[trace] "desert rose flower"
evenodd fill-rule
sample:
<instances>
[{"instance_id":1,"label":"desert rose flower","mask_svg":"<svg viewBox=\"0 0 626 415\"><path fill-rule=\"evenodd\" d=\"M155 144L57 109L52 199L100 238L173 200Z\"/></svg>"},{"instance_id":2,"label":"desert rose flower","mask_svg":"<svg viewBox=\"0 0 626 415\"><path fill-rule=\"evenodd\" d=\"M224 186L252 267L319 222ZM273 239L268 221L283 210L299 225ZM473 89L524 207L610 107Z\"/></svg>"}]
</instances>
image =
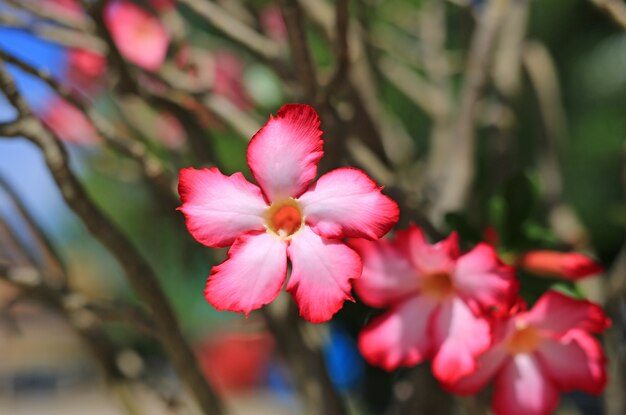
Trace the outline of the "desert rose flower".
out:
<instances>
[{"instance_id":1,"label":"desert rose flower","mask_svg":"<svg viewBox=\"0 0 626 415\"><path fill-rule=\"evenodd\" d=\"M386 234L397 220L399 212L396 203L381 193L379 186L362 171L351 168L339 168L323 175L312 185L323 150L319 118L313 108L306 105L290 104L281 108L251 140L247 152L247 161L258 186L247 181L240 172L227 177L215 168L199 170L191 168L180 170L179 191L187 227L196 240L210 247L232 246L225 262L213 268L206 285L205 297L216 309L247 313L275 300L286 280L287 258L291 261L292 270L286 289L295 299L304 318L315 323L327 321L340 309L345 299L351 299L351 280L360 278L362 267L359 255L342 242L342 238L353 237L377 239Z\"/></svg>"},{"instance_id":2,"label":"desert rose flower","mask_svg":"<svg viewBox=\"0 0 626 415\"><path fill-rule=\"evenodd\" d=\"M439 380L450 382L472 372L476 369L475 358L489 347L491 340L489 323L483 316L484 311L496 309L508 309L517 294L518 287L513 270L499 260L494 249L486 244L480 244L464 255L459 255L458 238L454 233L445 240L433 245L428 244L419 228L413 225L407 230L397 232L396 239L371 242L360 240L351 241L351 245L362 255L364 267L362 278L355 283L355 289L362 302L377 308L389 308L386 312L375 318L364 328L359 337L359 349L369 363L391 371L401 366L412 366L431 358L433 372Z\"/></svg>"},{"instance_id":3,"label":"desert rose flower","mask_svg":"<svg viewBox=\"0 0 626 415\"><path fill-rule=\"evenodd\" d=\"M78 144L94 144L101 140L93 126L82 112L69 103L62 99L58 98L48 103L39 116L43 123L49 128L62 140L69 143Z\"/></svg>"},{"instance_id":4,"label":"desert rose flower","mask_svg":"<svg viewBox=\"0 0 626 415\"><path fill-rule=\"evenodd\" d=\"M165 59L170 38L165 28L157 18L135 4L126 0L118 0L108 3L104 15L106 24L117 47L122 55L131 62L146 70L153 71L157 70Z\"/></svg>"},{"instance_id":5,"label":"desert rose flower","mask_svg":"<svg viewBox=\"0 0 626 415\"><path fill-rule=\"evenodd\" d=\"M600 307L590 302L574 299L554 291L549 291L540 298L531 310L514 313L509 318L495 322L493 346L477 359L478 368L475 373L447 386L450 391L461 394L475 394L486 386L491 379L495 379L492 406L496 415L542 415L551 413L558 404L559 393L577 390L598 395L606 385L605 359L600 343L589 333L600 333L609 326L610 322Z\"/></svg>"},{"instance_id":6,"label":"desert rose flower","mask_svg":"<svg viewBox=\"0 0 626 415\"><path fill-rule=\"evenodd\" d=\"M546 250L538 250L524 253L520 258L518 262L520 267L536 275L561 278L569 280L576 280L599 274L604 270L597 262L582 254L573 252L562 252Z\"/></svg>"}]
</instances>

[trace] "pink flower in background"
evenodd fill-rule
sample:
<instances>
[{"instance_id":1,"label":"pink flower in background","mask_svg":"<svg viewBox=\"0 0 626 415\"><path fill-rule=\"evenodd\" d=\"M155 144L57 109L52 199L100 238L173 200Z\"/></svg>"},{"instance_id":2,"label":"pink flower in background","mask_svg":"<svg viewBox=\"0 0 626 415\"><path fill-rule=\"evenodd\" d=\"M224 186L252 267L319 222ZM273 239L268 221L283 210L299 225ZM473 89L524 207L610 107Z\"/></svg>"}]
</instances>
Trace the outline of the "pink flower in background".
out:
<instances>
[{"instance_id":1,"label":"pink flower in background","mask_svg":"<svg viewBox=\"0 0 626 415\"><path fill-rule=\"evenodd\" d=\"M157 18L133 3L126 0L118 0L108 4L105 11L105 22L117 47L122 55L131 62L144 69L152 71L157 70L165 59L169 43L169 35L165 28Z\"/></svg>"},{"instance_id":2,"label":"pink flower in background","mask_svg":"<svg viewBox=\"0 0 626 415\"><path fill-rule=\"evenodd\" d=\"M87 119L83 113L72 105L64 100L56 98L53 101L49 102L41 113L40 118L45 125L49 128L61 139L69 143L80 144L93 144L101 141L93 126Z\"/></svg>"},{"instance_id":3,"label":"pink flower in background","mask_svg":"<svg viewBox=\"0 0 626 415\"><path fill-rule=\"evenodd\" d=\"M562 252L546 250L539 250L535 251L528 251L521 256L518 262L520 267L536 275L561 278L569 280L576 280L591 276L600 274L603 270L602 266L590 258L582 254L573 252Z\"/></svg>"},{"instance_id":4,"label":"pink flower in background","mask_svg":"<svg viewBox=\"0 0 626 415\"><path fill-rule=\"evenodd\" d=\"M54 12L64 15L64 17L72 19L84 19L85 16L79 2L76 0L45 0L42 5L45 8L51 9Z\"/></svg>"},{"instance_id":5,"label":"pink flower in background","mask_svg":"<svg viewBox=\"0 0 626 415\"><path fill-rule=\"evenodd\" d=\"M531 310L515 313L507 319L495 322L494 342L490 349L477 359L477 372L446 386L450 391L461 394L475 394L485 387L491 379L495 379L492 405L496 415L542 415L551 413L558 404L559 393L578 390L593 394L600 394L606 384L605 358L600 343L589 333L600 333L610 326L610 322L600 307L588 301L577 300L550 290L540 298Z\"/></svg>"},{"instance_id":6,"label":"pink flower in background","mask_svg":"<svg viewBox=\"0 0 626 415\"><path fill-rule=\"evenodd\" d=\"M225 50L219 50L213 55L214 67L213 92L228 99L239 108L243 110L248 109L252 107L252 102L246 91L243 83L244 71L244 64L239 56Z\"/></svg>"},{"instance_id":7,"label":"pink flower in background","mask_svg":"<svg viewBox=\"0 0 626 415\"><path fill-rule=\"evenodd\" d=\"M180 170L179 191L187 227L196 240L210 247L232 246L225 262L213 268L206 285L205 297L216 309L248 313L275 300L286 280L288 257L293 268L286 288L296 300L303 318L316 323L327 321L339 310L346 299L351 299L351 281L360 277L362 269L360 257L340 240L347 237L377 239L386 234L397 220L399 212L396 203L381 193L380 188L362 171L351 168L339 168L323 175L312 185L323 150L319 118L314 109L306 105L290 104L281 108L251 140L247 152L248 163L258 186L247 181L240 172L227 177L215 168L199 170L191 168Z\"/></svg>"},{"instance_id":8,"label":"pink flower in background","mask_svg":"<svg viewBox=\"0 0 626 415\"><path fill-rule=\"evenodd\" d=\"M198 348L197 352L201 368L213 387L222 393L231 393L242 392L253 387L259 383L270 361L274 347L273 338L267 332L240 332L222 333L218 332L210 335Z\"/></svg>"},{"instance_id":9,"label":"pink flower in background","mask_svg":"<svg viewBox=\"0 0 626 415\"><path fill-rule=\"evenodd\" d=\"M287 29L281 12L279 7L275 5L271 5L262 10L260 16L260 23L263 31L267 33L269 37L278 42L283 42L287 40Z\"/></svg>"},{"instance_id":10,"label":"pink flower in background","mask_svg":"<svg viewBox=\"0 0 626 415\"><path fill-rule=\"evenodd\" d=\"M66 71L66 76L72 84L81 89L88 91L95 89L97 83L105 72L107 62L105 57L98 53L83 49L77 48L73 48L68 51Z\"/></svg>"},{"instance_id":11,"label":"pink flower in background","mask_svg":"<svg viewBox=\"0 0 626 415\"><path fill-rule=\"evenodd\" d=\"M493 247L481 243L464 255L459 255L458 240L455 232L445 240L433 245L428 244L419 228L412 226L408 230L398 231L395 240L382 240L374 242L354 240L349 244L362 255L364 268L362 278L355 282L355 289L362 302L377 308L389 308L386 312L375 318L364 328L359 337L359 347L366 361L390 371L401 366L412 366L433 357L432 369L436 377L442 381L451 382L476 370L475 358L489 347L491 339L489 322L483 317L487 310L508 309L517 294L518 286L513 269L501 263Z\"/></svg>"},{"instance_id":12,"label":"pink flower in background","mask_svg":"<svg viewBox=\"0 0 626 415\"><path fill-rule=\"evenodd\" d=\"M155 135L168 149L175 150L182 148L185 144L187 140L187 135L179 120L171 113L162 112L157 117L155 124Z\"/></svg>"}]
</instances>

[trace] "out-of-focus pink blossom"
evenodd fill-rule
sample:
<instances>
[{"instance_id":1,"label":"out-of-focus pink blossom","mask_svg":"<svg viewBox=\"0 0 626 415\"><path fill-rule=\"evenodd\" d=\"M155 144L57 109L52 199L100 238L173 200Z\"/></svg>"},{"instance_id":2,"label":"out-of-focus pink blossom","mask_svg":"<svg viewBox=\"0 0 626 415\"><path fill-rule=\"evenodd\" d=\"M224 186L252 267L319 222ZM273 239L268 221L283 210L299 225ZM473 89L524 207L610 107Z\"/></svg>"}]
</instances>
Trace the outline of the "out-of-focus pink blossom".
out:
<instances>
[{"instance_id":1,"label":"out-of-focus pink blossom","mask_svg":"<svg viewBox=\"0 0 626 415\"><path fill-rule=\"evenodd\" d=\"M122 55L131 62L144 69L154 71L158 69L164 61L167 53L170 37L166 29L157 18L135 4L126 0L116 0L107 4L105 12L105 22L117 47Z\"/></svg>"},{"instance_id":2,"label":"out-of-focus pink blossom","mask_svg":"<svg viewBox=\"0 0 626 415\"><path fill-rule=\"evenodd\" d=\"M106 70L107 61L105 57L101 54L84 49L78 48L73 48L68 51L66 69L65 75L72 85L86 91L91 91L95 89L98 82Z\"/></svg>"},{"instance_id":3,"label":"out-of-focus pink blossom","mask_svg":"<svg viewBox=\"0 0 626 415\"><path fill-rule=\"evenodd\" d=\"M460 394L476 394L494 378L494 387L492 403L495 415L546 415L552 413L558 403L560 393L578 390L593 394L601 393L607 382L604 353L600 344L590 333L601 333L611 324L600 307L587 301L577 300L551 290L540 298L531 310L513 313L509 318L495 321L493 345L477 359L477 369L473 374L444 385L448 390Z\"/></svg>"},{"instance_id":4,"label":"out-of-focus pink blossom","mask_svg":"<svg viewBox=\"0 0 626 415\"><path fill-rule=\"evenodd\" d=\"M570 280L576 280L595 275L600 274L603 270L602 266L590 258L582 254L574 252L562 252L547 250L538 250L525 252L519 259L518 263L520 267L536 275L554 277Z\"/></svg>"},{"instance_id":5,"label":"out-of-focus pink blossom","mask_svg":"<svg viewBox=\"0 0 626 415\"><path fill-rule=\"evenodd\" d=\"M458 239L455 233L433 246L427 243L420 229L413 225L408 230L398 231L395 240L383 240L372 242L354 239L350 244L363 258L364 269L362 279L355 281L355 290L363 302L373 307L389 309L375 318L364 328L359 337L359 348L366 361L390 371L401 366L412 366L431 358L433 372L440 381L451 382L476 370L475 358L489 347L491 340L489 321L485 318L487 311L502 309L508 310L517 295L518 286L513 269L500 261L493 247L487 244L480 244L464 255L459 255Z\"/></svg>"},{"instance_id":6,"label":"out-of-focus pink blossom","mask_svg":"<svg viewBox=\"0 0 626 415\"><path fill-rule=\"evenodd\" d=\"M45 125L49 128L61 139L69 143L80 144L94 144L100 141L100 139L92 125L82 112L66 101L55 97L45 108L40 114L40 118Z\"/></svg>"},{"instance_id":7,"label":"out-of-focus pink blossom","mask_svg":"<svg viewBox=\"0 0 626 415\"><path fill-rule=\"evenodd\" d=\"M222 50L214 53L214 64L215 66L213 86L213 92L228 99L239 108L243 110L251 108L252 104L251 100L245 89L243 82L244 72L244 65L240 57L228 51Z\"/></svg>"},{"instance_id":8,"label":"out-of-focus pink blossom","mask_svg":"<svg viewBox=\"0 0 626 415\"><path fill-rule=\"evenodd\" d=\"M232 245L226 261L213 268L207 282L204 296L216 309L247 313L275 300L287 279L287 257L293 266L286 289L294 298L304 318L315 323L327 321L340 309L346 299L351 299L352 280L360 278L362 269L360 257L341 240L347 237L377 239L386 234L398 219L399 211L396 203L381 193L381 188L362 171L351 168L339 168L323 175L312 185L323 150L319 116L309 105L291 104L282 107L251 140L247 152L247 160L258 186L247 181L240 172L227 177L215 168L200 170L189 168L181 170L179 177L179 191L183 205L179 209L184 213L189 231L196 240L211 247L222 247Z\"/></svg>"},{"instance_id":9,"label":"out-of-focus pink blossom","mask_svg":"<svg viewBox=\"0 0 626 415\"><path fill-rule=\"evenodd\" d=\"M210 383L221 393L230 393L241 392L258 385L267 367L274 348L273 338L266 332L233 332L231 333L214 333L198 347L197 352L202 369Z\"/></svg>"},{"instance_id":10,"label":"out-of-focus pink blossom","mask_svg":"<svg viewBox=\"0 0 626 415\"><path fill-rule=\"evenodd\" d=\"M187 138L185 130L178 119L170 113L163 112L158 115L155 124L155 133L157 138L168 148L173 150L177 150L181 148L185 145Z\"/></svg>"},{"instance_id":11,"label":"out-of-focus pink blossom","mask_svg":"<svg viewBox=\"0 0 626 415\"><path fill-rule=\"evenodd\" d=\"M260 23L263 30L272 39L279 42L283 42L287 40L287 29L281 12L279 7L275 5L271 5L262 10L260 16Z\"/></svg>"}]
</instances>

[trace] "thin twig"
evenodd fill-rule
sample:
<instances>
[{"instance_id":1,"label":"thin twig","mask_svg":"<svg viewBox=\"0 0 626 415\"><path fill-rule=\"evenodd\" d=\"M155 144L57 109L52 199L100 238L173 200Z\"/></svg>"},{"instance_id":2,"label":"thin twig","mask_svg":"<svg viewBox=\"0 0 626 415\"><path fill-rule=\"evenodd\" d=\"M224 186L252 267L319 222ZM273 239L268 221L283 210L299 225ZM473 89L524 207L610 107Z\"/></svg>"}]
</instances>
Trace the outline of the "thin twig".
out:
<instances>
[{"instance_id":1,"label":"thin twig","mask_svg":"<svg viewBox=\"0 0 626 415\"><path fill-rule=\"evenodd\" d=\"M626 3L622 0L591 0L597 7L608 15L618 24L624 29L626 29Z\"/></svg>"},{"instance_id":2,"label":"thin twig","mask_svg":"<svg viewBox=\"0 0 626 415\"><path fill-rule=\"evenodd\" d=\"M20 117L28 119L23 128L22 135L38 146L42 152L49 170L57 184L65 200L72 210L80 217L87 228L116 258L122 266L131 285L139 297L148 307L154 320L158 337L181 378L187 385L205 414L222 414L223 405L217 395L210 387L200 370L190 346L184 338L173 310L167 297L161 288L157 275L151 266L116 225L110 221L89 196L70 168L67 154L56 137L43 127L37 119L33 118L31 110L19 94L11 77L2 63L0 67L0 88L5 94L10 103L18 110Z\"/></svg>"},{"instance_id":3,"label":"thin twig","mask_svg":"<svg viewBox=\"0 0 626 415\"><path fill-rule=\"evenodd\" d=\"M17 194L16 190L0 175L0 187L9 198L26 224L29 232L33 237L39 251L43 257L45 267L55 282L63 286L67 283L65 277L67 274L67 268L65 262L48 237L27 209Z\"/></svg>"},{"instance_id":4,"label":"thin twig","mask_svg":"<svg viewBox=\"0 0 626 415\"><path fill-rule=\"evenodd\" d=\"M475 135L475 122L476 108L489 74L493 56L494 47L507 3L505 0L490 0L487 4L479 19L471 42L461 99L455 123L447 140L447 148L448 160L444 167L435 163L431 163L432 168L431 177L427 182L428 191L437 191L429 208L429 217L435 224L441 224L445 213L458 210L463 207L474 179Z\"/></svg>"}]
</instances>

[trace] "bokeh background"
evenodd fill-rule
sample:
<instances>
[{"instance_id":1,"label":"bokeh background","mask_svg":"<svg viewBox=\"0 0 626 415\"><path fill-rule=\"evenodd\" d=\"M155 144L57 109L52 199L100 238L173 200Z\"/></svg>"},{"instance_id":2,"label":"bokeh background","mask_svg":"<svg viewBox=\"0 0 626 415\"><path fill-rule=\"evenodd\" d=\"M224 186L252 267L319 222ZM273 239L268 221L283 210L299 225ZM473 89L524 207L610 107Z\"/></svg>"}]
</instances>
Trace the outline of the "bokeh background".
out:
<instances>
[{"instance_id":1,"label":"bokeh background","mask_svg":"<svg viewBox=\"0 0 626 415\"><path fill-rule=\"evenodd\" d=\"M624 360L625 237L626 31L591 0L507 1L524 9L506 24L521 25L523 42L515 43L514 30L502 33L500 48L518 44L520 50L498 51L476 110L474 179L466 202L461 208L439 213L433 221L441 233L458 230L467 248L495 232L504 258L531 248L576 249L596 257L607 272L582 284L560 283L563 288L603 303L615 322L605 341L610 360L611 382L604 397L591 397L574 394L564 397L559 414L622 414L625 407ZM115 152L103 142L67 142L71 163L92 198L153 265L202 366L211 369L210 381L240 413L298 413L301 409L289 370L277 356L276 346L258 311L248 317L214 310L201 295L210 268L225 258L225 252L200 246L187 233L182 215L160 202L147 185L136 162ZM437 93L430 94L422 79L439 88L443 82L453 104L461 100L472 35L489 2L420 0L350 1L351 24L359 27L373 85L363 86L376 93L379 113L373 114L398 139L368 151L381 158L389 192L417 211L427 204L428 191L404 192L428 172L435 140ZM161 349L150 337L123 321L98 322L116 347L115 362L134 388L108 390L101 370L66 319L4 282L0 287L0 414L85 414L135 414L188 413L193 410L180 395L181 387ZM23 138L0 138L0 206L0 256L29 261L15 246L21 246L45 264L40 244L14 202L17 197L64 260L72 289L89 299L139 304L112 255L93 238L64 202L37 147ZM137 2L159 17L172 32L182 34L157 73L176 78L176 69L206 80L199 93L223 100L258 126L284 103L298 100L299 94L269 65L198 15L185 1L162 13L150 1ZM171 174L186 166L216 165L225 173L245 171L246 126L221 119L219 110L203 112L195 130L163 110L112 89L114 75L107 73L97 91L81 91L119 132L144 144ZM377 312L358 302L348 303L331 322L319 327L326 364L333 382L356 414L396 413L391 405L420 384L412 380L427 369L404 369L389 373L368 366L359 355L355 341L359 329ZM70 49L33 30L42 20L20 5L54 3L54 0L0 2L0 49L72 85ZM213 1L275 42L283 50L289 50L285 26L273 1ZM59 106L55 92L38 79L9 64L20 91L38 115ZM333 73L335 51L322 30L310 17L305 23L314 62L321 73ZM527 276L522 276L522 293L531 301L556 281ZM375 176L367 157L337 156L332 163L357 165ZM434 402L449 399L426 379L424 400ZM11 121L16 111L0 95L0 121ZM314 10L332 10L333 2L305 1ZM351 111L340 92L330 102L339 110ZM438 161L439 169L453 168L455 155ZM180 65L182 43L192 51L190 60ZM76 132L80 122L68 116L61 122ZM329 147L346 138L325 134ZM73 317L87 324L96 317L88 313ZM471 412L462 403L451 410ZM419 219L408 214L400 225ZM11 17L19 18L25 25L12 24Z\"/></svg>"}]
</instances>

